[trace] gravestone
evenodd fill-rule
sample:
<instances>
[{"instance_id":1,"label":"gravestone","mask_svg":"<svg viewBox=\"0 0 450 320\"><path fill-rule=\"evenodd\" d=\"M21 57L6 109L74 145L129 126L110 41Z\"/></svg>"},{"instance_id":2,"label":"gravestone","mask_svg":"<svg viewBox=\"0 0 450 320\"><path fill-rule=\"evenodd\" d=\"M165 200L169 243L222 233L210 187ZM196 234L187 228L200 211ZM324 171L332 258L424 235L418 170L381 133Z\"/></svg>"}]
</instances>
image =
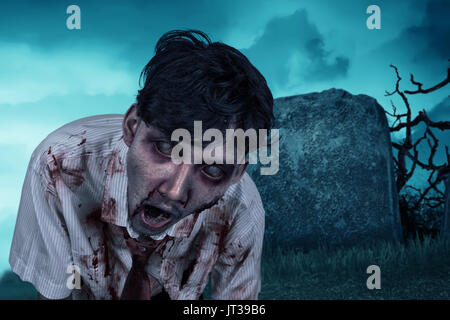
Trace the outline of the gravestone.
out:
<instances>
[{"instance_id":1,"label":"gravestone","mask_svg":"<svg viewBox=\"0 0 450 320\"><path fill-rule=\"evenodd\" d=\"M257 186L260 193L266 213L265 244L290 248L314 248L321 244L332 246L348 246L380 240L403 241L394 174L390 135L387 120L383 110L374 98L364 95L353 95L343 90L331 89L318 93L312 93L275 99L274 110L276 120L273 127L280 130L279 155L279 171L274 175L260 175L260 168L265 165L257 164L250 165L248 171Z\"/></svg>"}]
</instances>

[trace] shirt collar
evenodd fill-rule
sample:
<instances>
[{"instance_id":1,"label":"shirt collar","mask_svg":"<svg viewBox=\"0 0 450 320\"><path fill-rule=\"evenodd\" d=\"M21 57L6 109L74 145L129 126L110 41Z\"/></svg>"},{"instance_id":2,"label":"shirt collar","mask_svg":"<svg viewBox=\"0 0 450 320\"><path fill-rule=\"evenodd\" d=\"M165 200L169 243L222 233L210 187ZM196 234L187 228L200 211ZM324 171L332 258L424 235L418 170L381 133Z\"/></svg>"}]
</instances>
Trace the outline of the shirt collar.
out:
<instances>
[{"instance_id":1,"label":"shirt collar","mask_svg":"<svg viewBox=\"0 0 450 320\"><path fill-rule=\"evenodd\" d=\"M123 227L129 227L127 190L128 182L127 169L126 162L128 149L129 149L122 136L115 142L111 153L106 156L107 162L104 193L102 204L101 220L108 223ZM179 221L166 232L169 236L177 238L184 238L189 237L193 229L198 218L199 214L192 214Z\"/></svg>"}]
</instances>

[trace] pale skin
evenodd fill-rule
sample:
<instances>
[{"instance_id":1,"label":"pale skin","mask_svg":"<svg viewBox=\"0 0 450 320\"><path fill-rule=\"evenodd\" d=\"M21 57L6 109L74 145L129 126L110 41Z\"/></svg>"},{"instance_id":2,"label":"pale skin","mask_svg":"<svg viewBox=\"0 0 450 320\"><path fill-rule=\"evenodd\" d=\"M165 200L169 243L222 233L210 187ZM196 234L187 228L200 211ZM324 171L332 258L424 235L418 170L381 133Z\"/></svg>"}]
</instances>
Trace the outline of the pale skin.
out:
<instances>
[{"instance_id":1,"label":"pale skin","mask_svg":"<svg viewBox=\"0 0 450 320\"><path fill-rule=\"evenodd\" d=\"M136 105L132 105L125 114L123 122L123 140L129 148L127 156L127 164L128 186L127 194L128 202L128 212L131 218L131 224L134 230L140 234L139 241L146 243L149 236L160 233L187 216L196 212L212 206L222 197L230 185L239 182L248 165L248 160L243 164L216 164L173 163L170 153L174 143L156 127L148 125L137 116ZM142 216L143 204L148 205L150 209L161 210L171 216L167 224L156 228L146 223ZM39 299L47 299L39 293ZM71 299L70 295L65 299Z\"/></svg>"}]
</instances>

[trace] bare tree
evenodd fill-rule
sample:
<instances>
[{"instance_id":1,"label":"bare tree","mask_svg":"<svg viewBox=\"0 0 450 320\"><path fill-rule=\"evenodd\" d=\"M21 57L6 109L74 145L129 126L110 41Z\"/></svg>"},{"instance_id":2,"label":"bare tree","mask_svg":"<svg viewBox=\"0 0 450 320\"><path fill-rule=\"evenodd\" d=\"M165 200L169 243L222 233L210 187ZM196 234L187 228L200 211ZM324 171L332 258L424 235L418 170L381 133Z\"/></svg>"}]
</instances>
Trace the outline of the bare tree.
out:
<instances>
[{"instance_id":1,"label":"bare tree","mask_svg":"<svg viewBox=\"0 0 450 320\"><path fill-rule=\"evenodd\" d=\"M435 156L439 146L439 142L432 130L450 130L450 121L432 121L428 116L425 110L420 111L413 119L412 115L411 106L407 96L418 94L427 94L444 87L450 82L450 67L447 71L447 77L439 83L427 89L423 89L423 84L415 80L413 74L410 75L410 82L418 88L415 90L400 90L400 84L401 78L396 66L390 65L395 71L397 79L395 89L391 92L386 91L386 96L398 95L401 99L406 109L405 113L398 113L397 109L391 99L392 112L385 111L388 116L392 117L394 121L390 128L390 132L398 132L405 129L405 137L402 142L393 142L392 145L397 152L394 156L394 161L396 172L396 183L399 194L407 189L413 190L417 192L418 196L410 209L417 210L422 206L426 206L430 208L436 208L442 206L445 201L445 194L437 187L447 174L450 166L450 158L449 147L445 145L446 161L447 162L439 165L435 163ZM413 175L418 166L428 172L428 184L424 189L420 189L411 185L407 184ZM420 161L419 156L418 147L420 143L424 143L426 142L429 148L429 153L427 161ZM426 126L423 136L413 142L412 129L422 123ZM407 159L411 160L411 166L407 167Z\"/></svg>"}]
</instances>

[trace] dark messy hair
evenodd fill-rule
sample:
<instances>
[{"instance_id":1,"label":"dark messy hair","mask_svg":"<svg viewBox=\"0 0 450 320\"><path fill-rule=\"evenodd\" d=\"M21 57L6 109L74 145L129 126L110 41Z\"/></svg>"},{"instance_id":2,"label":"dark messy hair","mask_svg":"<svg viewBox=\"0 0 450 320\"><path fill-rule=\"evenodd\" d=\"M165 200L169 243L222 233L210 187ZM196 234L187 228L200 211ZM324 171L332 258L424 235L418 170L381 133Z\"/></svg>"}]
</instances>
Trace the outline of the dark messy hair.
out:
<instances>
[{"instance_id":1,"label":"dark messy hair","mask_svg":"<svg viewBox=\"0 0 450 320\"><path fill-rule=\"evenodd\" d=\"M224 132L226 128L259 129L270 129L273 121L273 97L264 77L249 61L244 55L234 48L220 42L212 42L206 34L197 30L173 30L164 34L158 41L155 48L155 55L148 63L143 70L139 80L144 79L144 87L138 91L137 100L137 115L148 125L152 124L169 136L177 128L184 128L193 133L193 120L201 120L203 129L216 128Z\"/></svg>"}]
</instances>

